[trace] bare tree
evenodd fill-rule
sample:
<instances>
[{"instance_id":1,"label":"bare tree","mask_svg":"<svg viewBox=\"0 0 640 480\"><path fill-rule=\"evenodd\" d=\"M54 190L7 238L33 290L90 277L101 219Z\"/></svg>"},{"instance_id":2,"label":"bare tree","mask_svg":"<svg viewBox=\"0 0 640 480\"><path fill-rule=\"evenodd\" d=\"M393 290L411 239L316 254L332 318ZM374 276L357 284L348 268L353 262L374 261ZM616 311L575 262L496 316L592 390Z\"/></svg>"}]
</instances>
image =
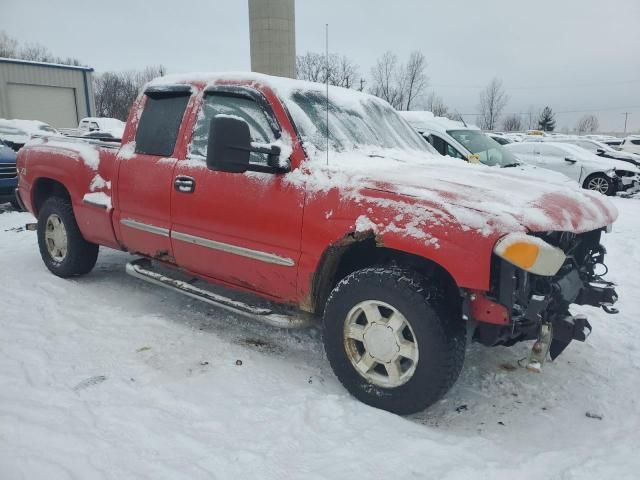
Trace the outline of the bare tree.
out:
<instances>
[{"instance_id":1,"label":"bare tree","mask_svg":"<svg viewBox=\"0 0 640 480\"><path fill-rule=\"evenodd\" d=\"M402 95L404 103L404 110L410 110L414 101L422 95L428 84L428 79L426 73L427 62L422 52L418 51L413 51L410 55L408 62L400 71L400 77Z\"/></svg>"},{"instance_id":2,"label":"bare tree","mask_svg":"<svg viewBox=\"0 0 640 480\"><path fill-rule=\"evenodd\" d=\"M434 116L438 116L445 117L449 115L448 107L444 103L443 98L435 94L435 92L431 92L427 97L425 105L426 109L434 114Z\"/></svg>"},{"instance_id":3,"label":"bare tree","mask_svg":"<svg viewBox=\"0 0 640 480\"><path fill-rule=\"evenodd\" d=\"M13 38L7 35L4 31L0 31L0 57L9 58L15 58L17 52L18 46L18 42Z\"/></svg>"},{"instance_id":4,"label":"bare tree","mask_svg":"<svg viewBox=\"0 0 640 480\"><path fill-rule=\"evenodd\" d=\"M501 114L508 101L508 97L504 90L501 79L494 78L480 94L479 103L479 119L480 127L485 130L492 130L496 128Z\"/></svg>"},{"instance_id":5,"label":"bare tree","mask_svg":"<svg viewBox=\"0 0 640 480\"><path fill-rule=\"evenodd\" d=\"M593 133L597 131L599 127L599 120L595 115L591 114L586 114L581 117L578 122L576 126L576 130L580 133Z\"/></svg>"},{"instance_id":6,"label":"bare tree","mask_svg":"<svg viewBox=\"0 0 640 480\"><path fill-rule=\"evenodd\" d=\"M423 96L428 83L428 78L425 73L427 64L424 55L418 51L412 52L406 64L401 64L396 54L388 51L378 59L371 72L371 85L369 92L385 100L398 110L410 110L419 98Z\"/></svg>"},{"instance_id":7,"label":"bare tree","mask_svg":"<svg viewBox=\"0 0 640 480\"><path fill-rule=\"evenodd\" d=\"M505 117L503 121L503 129L509 132L514 131L518 131L522 130L522 124L521 119L519 114L512 114Z\"/></svg>"},{"instance_id":8,"label":"bare tree","mask_svg":"<svg viewBox=\"0 0 640 480\"><path fill-rule=\"evenodd\" d=\"M82 63L77 59L69 57L64 58L55 56L44 46L36 43L32 43L21 46L17 40L7 35L4 31L0 31L0 57L12 58L32 61L73 65L79 66Z\"/></svg>"},{"instance_id":9,"label":"bare tree","mask_svg":"<svg viewBox=\"0 0 640 480\"><path fill-rule=\"evenodd\" d=\"M131 106L143 85L152 79L165 74L166 70L164 66L159 65L157 66L149 66L141 71L113 72L107 72L94 76L94 86L96 106L96 114L99 116L115 118L122 120L126 120Z\"/></svg>"},{"instance_id":10,"label":"bare tree","mask_svg":"<svg viewBox=\"0 0 640 480\"><path fill-rule=\"evenodd\" d=\"M398 82L398 59L397 55L389 51L387 51L378 59L371 72L372 80L372 86L370 89L371 93L381 98L391 104L395 109L402 109L402 87Z\"/></svg>"},{"instance_id":11,"label":"bare tree","mask_svg":"<svg viewBox=\"0 0 640 480\"><path fill-rule=\"evenodd\" d=\"M358 80L358 66L346 56L340 56L336 54L329 55L328 62L326 56L322 54L313 52L307 52L306 54L297 56L296 61L296 75L299 79L322 83L326 82L328 73L329 84L347 88L353 88Z\"/></svg>"}]
</instances>

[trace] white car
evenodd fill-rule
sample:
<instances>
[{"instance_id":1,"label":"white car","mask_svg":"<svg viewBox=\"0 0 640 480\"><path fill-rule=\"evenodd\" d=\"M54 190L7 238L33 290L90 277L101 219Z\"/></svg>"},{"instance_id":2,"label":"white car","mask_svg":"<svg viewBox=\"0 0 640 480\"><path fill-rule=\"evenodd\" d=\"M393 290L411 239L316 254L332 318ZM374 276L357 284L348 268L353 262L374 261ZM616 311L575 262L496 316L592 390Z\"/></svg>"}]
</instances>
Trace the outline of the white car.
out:
<instances>
[{"instance_id":1,"label":"white car","mask_svg":"<svg viewBox=\"0 0 640 480\"><path fill-rule=\"evenodd\" d=\"M619 147L623 151L633 153L640 154L640 135L630 135L623 140Z\"/></svg>"},{"instance_id":2,"label":"white car","mask_svg":"<svg viewBox=\"0 0 640 480\"><path fill-rule=\"evenodd\" d=\"M549 142L523 142L510 144L505 147L514 153L523 162L562 173L587 189L594 190L606 195L613 195L618 191L637 186L640 170L632 165L616 160L599 157L584 149L572 144ZM617 167L621 168L622 172L617 172ZM619 173L625 175L619 177Z\"/></svg>"},{"instance_id":3,"label":"white car","mask_svg":"<svg viewBox=\"0 0 640 480\"><path fill-rule=\"evenodd\" d=\"M549 139L545 138L544 141L561 142L576 145L589 151L592 153L601 157L625 161L634 165L637 167L640 166L640 154L636 154L617 150L606 144L600 141L585 137L570 137L572 138L554 139Z\"/></svg>"},{"instance_id":4,"label":"white car","mask_svg":"<svg viewBox=\"0 0 640 480\"><path fill-rule=\"evenodd\" d=\"M78 129L80 135L84 136L100 138L111 138L121 140L126 124L120 120L114 118L100 117L88 117L82 119L79 124Z\"/></svg>"},{"instance_id":5,"label":"white car","mask_svg":"<svg viewBox=\"0 0 640 480\"><path fill-rule=\"evenodd\" d=\"M33 138L55 136L59 136L60 132L46 123L37 120L5 119L0 119L0 138L4 143L15 151L17 151L26 143Z\"/></svg>"},{"instance_id":6,"label":"white car","mask_svg":"<svg viewBox=\"0 0 640 480\"><path fill-rule=\"evenodd\" d=\"M482 163L489 166L509 167L519 165L518 161L513 154L483 132L477 127L443 117L436 117L429 111L400 111L399 114L433 146L437 152L443 155L468 161L472 163Z\"/></svg>"}]
</instances>

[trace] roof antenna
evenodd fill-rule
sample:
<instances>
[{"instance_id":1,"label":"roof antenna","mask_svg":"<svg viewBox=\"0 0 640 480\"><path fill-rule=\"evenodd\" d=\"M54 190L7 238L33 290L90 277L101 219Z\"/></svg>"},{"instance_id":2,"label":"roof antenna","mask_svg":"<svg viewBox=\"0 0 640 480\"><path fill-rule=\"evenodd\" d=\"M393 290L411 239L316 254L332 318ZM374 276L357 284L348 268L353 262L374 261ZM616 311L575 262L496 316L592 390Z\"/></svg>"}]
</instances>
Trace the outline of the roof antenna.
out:
<instances>
[{"instance_id":1,"label":"roof antenna","mask_svg":"<svg viewBox=\"0 0 640 480\"><path fill-rule=\"evenodd\" d=\"M325 33L326 41L325 75L326 89L326 164L328 167L329 161L329 27L328 23L325 25L326 29Z\"/></svg>"}]
</instances>

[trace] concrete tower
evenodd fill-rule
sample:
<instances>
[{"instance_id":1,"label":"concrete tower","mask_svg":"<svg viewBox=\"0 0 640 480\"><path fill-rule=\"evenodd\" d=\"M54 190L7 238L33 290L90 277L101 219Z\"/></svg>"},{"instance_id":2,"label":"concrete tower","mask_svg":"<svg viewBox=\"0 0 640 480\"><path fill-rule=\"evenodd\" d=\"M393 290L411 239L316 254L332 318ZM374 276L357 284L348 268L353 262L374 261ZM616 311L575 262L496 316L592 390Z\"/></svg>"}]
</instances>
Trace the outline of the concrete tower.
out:
<instances>
[{"instance_id":1,"label":"concrete tower","mask_svg":"<svg viewBox=\"0 0 640 480\"><path fill-rule=\"evenodd\" d=\"M273 75L295 78L295 0L249 0L251 67L252 71Z\"/></svg>"}]
</instances>

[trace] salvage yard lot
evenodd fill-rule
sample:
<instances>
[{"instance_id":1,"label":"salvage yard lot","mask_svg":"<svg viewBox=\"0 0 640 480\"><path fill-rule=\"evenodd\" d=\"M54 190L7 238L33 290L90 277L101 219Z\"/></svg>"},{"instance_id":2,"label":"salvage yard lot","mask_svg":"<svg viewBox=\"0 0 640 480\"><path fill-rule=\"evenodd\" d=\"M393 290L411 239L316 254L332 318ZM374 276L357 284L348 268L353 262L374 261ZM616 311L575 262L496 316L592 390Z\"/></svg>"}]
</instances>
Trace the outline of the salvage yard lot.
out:
<instances>
[{"instance_id":1,"label":"salvage yard lot","mask_svg":"<svg viewBox=\"0 0 640 480\"><path fill-rule=\"evenodd\" d=\"M319 329L288 331L263 326L127 277L123 269L130 255L103 249L94 272L83 278L65 281L50 274L40 260L35 233L20 228L33 219L29 214L4 211L0 216L0 265L3 299L0 341L0 479L130 478L185 479L212 478L436 478L440 479L487 478L637 479L640 474L640 354L639 339L640 285L640 198L614 199L621 216L604 242L608 250L609 279L618 282L620 315L609 315L591 308L574 309L589 314L594 330L586 344L574 342L556 362L547 364L542 374L533 374L518 366L531 344L492 349L471 345L460 380L440 403L423 413L405 418L365 406L347 394L333 375L324 356Z\"/></svg>"}]
</instances>

